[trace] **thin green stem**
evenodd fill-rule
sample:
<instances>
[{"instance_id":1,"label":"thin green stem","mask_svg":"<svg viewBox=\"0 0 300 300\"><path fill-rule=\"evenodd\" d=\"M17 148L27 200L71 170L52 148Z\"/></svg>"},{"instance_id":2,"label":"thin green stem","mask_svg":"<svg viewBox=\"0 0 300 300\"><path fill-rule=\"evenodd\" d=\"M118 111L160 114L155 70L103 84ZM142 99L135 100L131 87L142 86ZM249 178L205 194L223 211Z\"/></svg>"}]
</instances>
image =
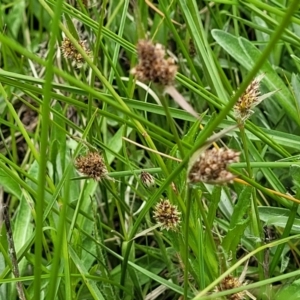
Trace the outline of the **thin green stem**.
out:
<instances>
[{"instance_id":1,"label":"thin green stem","mask_svg":"<svg viewBox=\"0 0 300 300\"><path fill-rule=\"evenodd\" d=\"M295 203L294 203L290 211L289 217L285 226L283 234L282 233L281 238L285 238L289 236L291 232L292 227L295 221L295 219L297 215L297 211L299 204ZM276 268L277 265L281 258L282 253L284 249L285 244L282 244L278 246L274 255L271 262L269 269L269 276L272 277Z\"/></svg>"},{"instance_id":2,"label":"thin green stem","mask_svg":"<svg viewBox=\"0 0 300 300\"><path fill-rule=\"evenodd\" d=\"M242 139L243 147L244 151L243 152L244 154L247 167L248 176L251 178L253 177L252 172L252 170L250 162L250 158L248 146L247 140L245 132L245 129L243 125L241 123L240 127L241 139Z\"/></svg>"},{"instance_id":3,"label":"thin green stem","mask_svg":"<svg viewBox=\"0 0 300 300\"><path fill-rule=\"evenodd\" d=\"M258 237L257 238L256 241L256 247L260 247L262 244L262 229L257 206L256 195L255 189L252 189L252 193L251 202L252 202L250 215L252 228L254 236ZM242 123L240 126L240 130L243 146L244 151L243 152L245 157L247 168L249 178L251 178L252 180L253 174L251 166L249 150L248 145L248 140L245 133L245 129ZM263 261L264 258L263 253L258 253L258 259L259 263L258 266L259 272L259 276L260 280L264 280Z\"/></svg>"},{"instance_id":4,"label":"thin green stem","mask_svg":"<svg viewBox=\"0 0 300 300\"><path fill-rule=\"evenodd\" d=\"M47 152L49 144L48 142L48 138L50 123L50 114L49 116L51 98L50 94L52 87L52 79L54 74L53 69L53 58L56 47L55 45L59 31L59 23L61 16L63 1L61 0L57 0L55 8L55 13L52 22L50 43L49 44L49 52L47 60L45 80L43 102L41 109L41 117L42 123L40 143L40 157L39 168L38 183L36 203L36 229L35 248L34 287L34 299L38 300L41 296L42 254L43 221L43 207L45 194L47 166L48 157Z\"/></svg>"},{"instance_id":5,"label":"thin green stem","mask_svg":"<svg viewBox=\"0 0 300 300\"><path fill-rule=\"evenodd\" d=\"M253 168L289 168L293 165L295 165L300 166L300 163L298 162L282 162L278 161L280 162L250 162L250 167ZM249 165L248 164L243 162L241 163L232 163L230 166L233 168L245 168Z\"/></svg>"},{"instance_id":6,"label":"thin green stem","mask_svg":"<svg viewBox=\"0 0 300 300\"><path fill-rule=\"evenodd\" d=\"M167 120L172 132L173 132L174 139L176 143L180 153L181 157L184 157L185 154L183 146L177 130L175 126L174 120L171 115L169 109L169 107L166 101L166 99L164 96L160 99L165 111Z\"/></svg>"},{"instance_id":7,"label":"thin green stem","mask_svg":"<svg viewBox=\"0 0 300 300\"><path fill-rule=\"evenodd\" d=\"M94 57L93 62L96 66L99 59L99 56L98 58L102 38L103 38L102 34L103 28L103 24L106 12L106 10L102 9L100 13L100 17L99 21L98 30L96 37L96 41L94 49ZM95 79L96 75L94 70L92 70L91 82L91 86L94 86L95 82ZM92 102L93 96L91 93L89 96L89 109L92 110ZM102 5L105 9L108 0L104 0ZM102 110L106 110L106 105L104 102ZM103 134L104 138L104 142L106 143L106 135L105 133ZM92 141L92 135L90 135L90 141ZM106 126L103 126L104 130L106 130ZM101 129L101 120L99 123ZM90 113L92 113L91 110ZM104 118L101 119L104 120Z\"/></svg>"},{"instance_id":8,"label":"thin green stem","mask_svg":"<svg viewBox=\"0 0 300 300\"><path fill-rule=\"evenodd\" d=\"M188 184L187 188L186 207L185 222L184 227L185 233L184 237L185 241L184 252L184 299L188 299L187 294L188 296L188 291L189 281L188 277L189 273L189 235L190 225L189 227L191 203L192 190L189 184Z\"/></svg>"},{"instance_id":9,"label":"thin green stem","mask_svg":"<svg viewBox=\"0 0 300 300\"><path fill-rule=\"evenodd\" d=\"M241 179L248 183L250 185L254 187L259 190L265 194L269 196L277 202L286 207L290 208L292 205L292 203L285 199L281 197L279 197L275 195L269 190L255 181L256 180L251 179L243 174L236 172L232 167L228 167L228 171L229 170L234 174L235 174Z\"/></svg>"}]
</instances>

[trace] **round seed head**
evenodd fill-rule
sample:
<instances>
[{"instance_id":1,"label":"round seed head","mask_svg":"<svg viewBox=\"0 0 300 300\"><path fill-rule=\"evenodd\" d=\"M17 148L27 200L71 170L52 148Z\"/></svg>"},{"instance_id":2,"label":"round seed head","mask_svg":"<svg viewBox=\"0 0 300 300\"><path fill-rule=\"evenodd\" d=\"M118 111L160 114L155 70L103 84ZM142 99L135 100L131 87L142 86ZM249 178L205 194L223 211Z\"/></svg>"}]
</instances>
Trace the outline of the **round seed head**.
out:
<instances>
[{"instance_id":1,"label":"round seed head","mask_svg":"<svg viewBox=\"0 0 300 300\"><path fill-rule=\"evenodd\" d=\"M178 210L177 206L170 203L171 202L167 199L163 200L162 200L158 203L156 205L154 209L154 218L157 222L157 223L161 224L161 228L163 229L175 231L179 225L181 220L180 221L180 217L181 213Z\"/></svg>"},{"instance_id":2,"label":"round seed head","mask_svg":"<svg viewBox=\"0 0 300 300\"><path fill-rule=\"evenodd\" d=\"M221 149L212 148L214 149L207 150L201 153L199 157L195 162L191 168L188 175L189 181L193 183L201 182L213 184L222 184L227 182L231 182L236 177L227 170L227 166L232 163L239 162L239 155L241 154L230 149L220 148Z\"/></svg>"},{"instance_id":3,"label":"round seed head","mask_svg":"<svg viewBox=\"0 0 300 300\"><path fill-rule=\"evenodd\" d=\"M230 275L228 275L221 281L220 286L220 290L222 291L226 290L230 290L241 286L242 285L238 278L236 278ZM227 296L227 299L232 300L240 300L245 299L245 291L241 292L230 295Z\"/></svg>"},{"instance_id":4,"label":"round seed head","mask_svg":"<svg viewBox=\"0 0 300 300\"><path fill-rule=\"evenodd\" d=\"M152 188L155 184L155 179L150 173L143 171L142 173L141 171L140 177L141 181L145 187L150 188Z\"/></svg>"},{"instance_id":5,"label":"round seed head","mask_svg":"<svg viewBox=\"0 0 300 300\"><path fill-rule=\"evenodd\" d=\"M104 178L107 178L107 174L108 172L105 164L102 157L99 153L95 152L90 152L85 156L81 156L76 159L75 165L79 172L83 173L85 175L98 181L99 181Z\"/></svg>"},{"instance_id":6,"label":"round seed head","mask_svg":"<svg viewBox=\"0 0 300 300\"><path fill-rule=\"evenodd\" d=\"M75 47L72 43L69 38L65 37L62 43L61 48L63 56L68 59L74 64L78 67L80 67L83 65L84 61L83 57L82 56ZM85 41L80 40L78 43L84 51L85 52L90 56L91 56L91 54L90 50L88 50L85 44Z\"/></svg>"},{"instance_id":7,"label":"round seed head","mask_svg":"<svg viewBox=\"0 0 300 300\"><path fill-rule=\"evenodd\" d=\"M137 45L138 60L139 61L137 66L131 70L131 73L136 76L137 79L143 82L147 82L151 81L159 84L165 86L171 85L175 77L177 71L177 67L173 58L169 58L165 59L165 51L164 47L160 44L154 44L150 41L146 40L140 40Z\"/></svg>"}]
</instances>

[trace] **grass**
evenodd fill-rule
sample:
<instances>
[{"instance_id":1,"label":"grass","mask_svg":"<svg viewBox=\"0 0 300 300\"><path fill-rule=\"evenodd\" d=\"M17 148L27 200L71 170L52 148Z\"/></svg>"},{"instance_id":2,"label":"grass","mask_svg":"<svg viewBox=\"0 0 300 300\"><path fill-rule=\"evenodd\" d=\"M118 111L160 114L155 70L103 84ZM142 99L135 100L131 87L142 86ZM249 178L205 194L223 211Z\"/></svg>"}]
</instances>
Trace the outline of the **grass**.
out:
<instances>
[{"instance_id":1,"label":"grass","mask_svg":"<svg viewBox=\"0 0 300 300\"><path fill-rule=\"evenodd\" d=\"M5 1L0 2L0 139L1 234L0 239L0 299L245 299L299 299L299 239L300 219L298 207L300 200L300 99L299 4L297 0L249 1L152 1L146 0L124 1L78 1L74 3L57 0ZM159 84L137 81L131 71L138 63L136 42L146 38L164 46L179 68L173 85L181 96L172 98ZM225 184L189 183L190 170L199 154L209 147L224 147L240 152L240 162L231 163L227 170L236 176L233 182ZM252 110L252 115L241 123L233 109L254 79L262 73L263 77L259 85L261 95L271 94ZM100 153L105 166L99 181L78 172L78 158L95 151ZM163 229L154 216L162 199L169 199L174 214L181 220L174 230ZM63 56L61 46L66 37L79 55L78 62ZM145 186L141 174L145 170L151 183ZM189 104L194 113L180 107ZM80 40L85 40L86 49L81 48Z\"/></svg>"}]
</instances>

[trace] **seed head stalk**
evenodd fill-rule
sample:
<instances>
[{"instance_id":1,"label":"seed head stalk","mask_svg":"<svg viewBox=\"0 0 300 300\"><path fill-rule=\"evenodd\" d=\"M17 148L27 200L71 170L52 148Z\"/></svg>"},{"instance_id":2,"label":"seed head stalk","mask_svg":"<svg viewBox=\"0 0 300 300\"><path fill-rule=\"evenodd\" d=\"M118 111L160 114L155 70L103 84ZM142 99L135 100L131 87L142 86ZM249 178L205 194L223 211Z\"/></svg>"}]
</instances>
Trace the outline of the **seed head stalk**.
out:
<instances>
[{"instance_id":1,"label":"seed head stalk","mask_svg":"<svg viewBox=\"0 0 300 300\"><path fill-rule=\"evenodd\" d=\"M139 40L137 44L138 64L130 71L136 78L142 82L152 82L163 88L165 94L169 94L182 108L197 118L198 118L198 115L191 106L175 88L174 85L175 76L177 72L177 65L172 57L165 58L166 54L164 46L158 43L155 44L148 40ZM177 145L182 157L184 156L184 150L172 117L169 110L166 99L162 96L161 102L164 108L168 122L175 139Z\"/></svg>"},{"instance_id":2,"label":"seed head stalk","mask_svg":"<svg viewBox=\"0 0 300 300\"><path fill-rule=\"evenodd\" d=\"M244 151L245 158L246 162L248 175L251 180L253 176L252 169L250 163L250 155L248 145L248 140L245 133L245 128L244 126L245 122L254 112L252 109L262 101L259 100L260 92L260 81L264 78L264 73L253 80L248 86L245 91L238 100L234 107L234 111L236 115L239 125ZM253 233L257 238L256 246L259 247L262 245L262 237L263 235L262 228L259 216L256 198L256 190L252 188L252 194L251 201L252 201L250 217L251 219L251 226ZM260 252L258 255L258 260L260 263L258 264L260 281L264 279L263 263L264 259L264 255Z\"/></svg>"}]
</instances>

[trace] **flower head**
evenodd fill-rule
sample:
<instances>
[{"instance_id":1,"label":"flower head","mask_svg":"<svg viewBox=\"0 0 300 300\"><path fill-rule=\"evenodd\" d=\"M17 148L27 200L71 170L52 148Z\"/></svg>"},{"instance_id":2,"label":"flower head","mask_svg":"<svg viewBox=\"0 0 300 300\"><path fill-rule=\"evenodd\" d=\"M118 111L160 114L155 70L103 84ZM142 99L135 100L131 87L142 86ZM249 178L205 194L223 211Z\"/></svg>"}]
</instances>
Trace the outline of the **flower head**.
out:
<instances>
[{"instance_id":1,"label":"flower head","mask_svg":"<svg viewBox=\"0 0 300 300\"><path fill-rule=\"evenodd\" d=\"M160 224L161 224L162 229L170 230L175 231L179 225L180 221L180 213L176 205L172 205L168 199L163 200L163 199L158 203L157 203L154 209L154 219Z\"/></svg>"},{"instance_id":2,"label":"flower head","mask_svg":"<svg viewBox=\"0 0 300 300\"><path fill-rule=\"evenodd\" d=\"M72 61L77 67L81 67L83 65L84 61L83 57L78 51L70 40L69 38L65 37L62 43L61 49L64 57ZM85 41L80 40L78 43L86 53L90 56L91 54L90 50L88 50L85 44Z\"/></svg>"},{"instance_id":3,"label":"flower head","mask_svg":"<svg viewBox=\"0 0 300 300\"><path fill-rule=\"evenodd\" d=\"M225 290L229 290L242 286L242 284L239 279L234 277L230 275L228 275L221 281L219 290L223 291ZM245 299L245 292L240 292L238 293L237 293L230 295L227 296L227 299L232 300L240 300Z\"/></svg>"},{"instance_id":4,"label":"flower head","mask_svg":"<svg viewBox=\"0 0 300 300\"><path fill-rule=\"evenodd\" d=\"M99 153L95 152L90 152L85 156L81 156L76 159L76 161L75 165L79 172L80 172L91 178L95 179L95 180L99 181L104 178L108 178L107 174L108 172L105 164L102 157Z\"/></svg>"},{"instance_id":5,"label":"flower head","mask_svg":"<svg viewBox=\"0 0 300 300\"><path fill-rule=\"evenodd\" d=\"M239 162L239 155L241 154L230 149L221 148L219 149L214 148L202 152L198 158L194 163L189 171L188 176L190 182L192 183L203 182L211 184L220 184L233 181L232 180L236 177L226 169L228 165L235 162Z\"/></svg>"},{"instance_id":6,"label":"flower head","mask_svg":"<svg viewBox=\"0 0 300 300\"><path fill-rule=\"evenodd\" d=\"M140 175L141 182L142 182L144 186L148 188L152 188L155 184L155 179L150 173L143 171L142 171Z\"/></svg>"},{"instance_id":7,"label":"flower head","mask_svg":"<svg viewBox=\"0 0 300 300\"><path fill-rule=\"evenodd\" d=\"M260 93L259 86L260 88L260 82L264 76L265 75L261 75L253 80L242 95L238 100L234 107L234 111L236 116L240 121L244 121L250 117L253 112L252 109L262 101L259 99Z\"/></svg>"},{"instance_id":8,"label":"flower head","mask_svg":"<svg viewBox=\"0 0 300 300\"><path fill-rule=\"evenodd\" d=\"M140 81L144 82L151 81L159 84L165 86L171 85L175 77L177 71L177 67L173 58L169 58L165 59L165 49L160 43L154 44L150 41L146 40L140 40L137 45L137 48L139 63L136 67L131 70L131 73L137 77Z\"/></svg>"}]
</instances>

